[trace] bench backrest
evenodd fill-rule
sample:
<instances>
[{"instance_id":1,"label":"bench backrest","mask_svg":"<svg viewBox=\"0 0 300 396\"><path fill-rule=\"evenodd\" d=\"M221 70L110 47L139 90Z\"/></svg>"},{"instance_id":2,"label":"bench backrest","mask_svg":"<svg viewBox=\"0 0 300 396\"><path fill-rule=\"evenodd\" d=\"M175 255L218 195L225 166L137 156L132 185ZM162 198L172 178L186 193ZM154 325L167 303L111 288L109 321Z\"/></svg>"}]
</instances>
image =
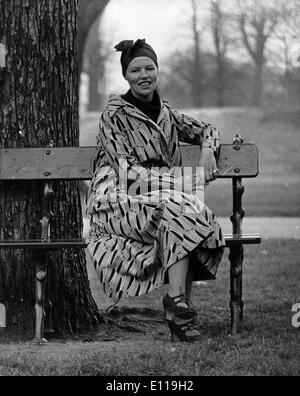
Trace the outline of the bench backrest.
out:
<instances>
[{"instance_id":1,"label":"bench backrest","mask_svg":"<svg viewBox=\"0 0 300 396\"><path fill-rule=\"evenodd\" d=\"M93 160L98 149L97 147L61 147L59 148L26 148L0 149L0 180L67 180L88 180L92 178L93 170ZM256 145L252 143L242 144L221 144L218 163L219 173L219 178L246 177L246 178L258 176L258 150ZM183 166L196 166L199 159L200 151L198 146L182 144L181 147L183 162Z\"/></svg>"}]
</instances>

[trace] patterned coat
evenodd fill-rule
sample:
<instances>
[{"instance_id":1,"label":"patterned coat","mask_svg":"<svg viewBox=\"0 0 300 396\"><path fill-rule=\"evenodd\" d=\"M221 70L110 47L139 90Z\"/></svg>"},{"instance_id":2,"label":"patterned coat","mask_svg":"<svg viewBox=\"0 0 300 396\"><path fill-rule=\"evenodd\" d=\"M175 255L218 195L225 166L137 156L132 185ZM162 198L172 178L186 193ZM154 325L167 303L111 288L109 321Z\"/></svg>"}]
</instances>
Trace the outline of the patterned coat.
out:
<instances>
[{"instance_id":1,"label":"patterned coat","mask_svg":"<svg viewBox=\"0 0 300 396\"><path fill-rule=\"evenodd\" d=\"M195 266L195 280L206 279L214 279L225 245L221 229L214 215L196 195L185 192L177 186L177 180L172 172L172 168L182 166L179 141L212 148L216 151L219 146L219 132L210 125L179 113L162 101L162 107L157 123L154 122L138 109L117 95L112 95L100 119L100 131L97 142L99 149L94 165L94 174L87 199L87 212L91 220L91 227L88 247L106 294L117 302L123 295L137 296L147 293L167 282L167 270L175 263L188 255ZM151 191L135 189L135 194L130 193L128 189L132 184L139 186L151 184ZM160 168L166 169L162 175Z\"/></svg>"}]
</instances>

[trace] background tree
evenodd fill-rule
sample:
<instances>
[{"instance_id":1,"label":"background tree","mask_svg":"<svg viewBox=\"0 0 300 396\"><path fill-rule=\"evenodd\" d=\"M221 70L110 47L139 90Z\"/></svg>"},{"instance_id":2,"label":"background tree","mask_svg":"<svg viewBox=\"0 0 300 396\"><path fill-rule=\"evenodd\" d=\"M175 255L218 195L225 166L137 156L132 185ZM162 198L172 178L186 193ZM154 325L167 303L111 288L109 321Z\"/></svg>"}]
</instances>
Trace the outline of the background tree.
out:
<instances>
[{"instance_id":1,"label":"background tree","mask_svg":"<svg viewBox=\"0 0 300 396\"><path fill-rule=\"evenodd\" d=\"M89 81L88 84L88 100L87 111L100 111L104 109L106 99L106 70L112 54L113 43L108 39L104 39L104 34L100 31L101 21L101 15L91 29L89 36L86 43L84 68L84 72L87 73Z\"/></svg>"},{"instance_id":2,"label":"background tree","mask_svg":"<svg viewBox=\"0 0 300 396\"><path fill-rule=\"evenodd\" d=\"M289 0L288 2L284 1L280 2L279 7L280 21L277 25L274 33L274 37L272 41L272 46L269 51L269 56L270 62L282 76L282 81L286 94L286 104L295 104L295 102L299 104L300 100L299 91L299 78L297 78L297 70L300 66L300 4L298 0Z\"/></svg>"},{"instance_id":3,"label":"background tree","mask_svg":"<svg viewBox=\"0 0 300 396\"><path fill-rule=\"evenodd\" d=\"M5 42L7 47L7 69L0 83L0 147L43 147L53 144L57 146L79 146L78 85L77 20L77 0L27 0L0 0L0 42ZM91 295L87 274L84 250L74 249L51 254L49 264L52 280L51 299L53 303L53 317L54 327L57 332L72 332L91 328L99 323L99 316L96 305ZM0 251L0 302L7 307L7 327L13 331L32 331L34 322L34 270L36 259L32 251ZM0 236L6 238L34 238L40 235L41 202L42 186L38 182L18 184L9 183L0 183ZM79 192L77 183L52 183L55 194L55 205L54 212L59 214L53 230L53 237L63 234L75 238L81 236L82 226L82 217Z\"/></svg>"},{"instance_id":4,"label":"background tree","mask_svg":"<svg viewBox=\"0 0 300 396\"><path fill-rule=\"evenodd\" d=\"M190 36L190 40L187 39L187 44L178 48L168 56L168 60L165 62L167 66L163 70L161 74L161 90L167 97L171 97L173 105L180 107L201 107L204 101L203 94L205 86L204 54L201 49L201 38L206 26L201 23L199 16L199 7L196 0L190 0L190 8L182 12L186 15L186 21L184 25L186 32Z\"/></svg>"},{"instance_id":5,"label":"background tree","mask_svg":"<svg viewBox=\"0 0 300 396\"><path fill-rule=\"evenodd\" d=\"M160 70L159 89L163 97L167 98L173 106L180 108L185 108L194 107L194 99L192 93L193 80L192 75L193 64L190 55L192 48L188 47L189 48L181 48L171 53L166 59L163 66Z\"/></svg>"},{"instance_id":6,"label":"background tree","mask_svg":"<svg viewBox=\"0 0 300 396\"><path fill-rule=\"evenodd\" d=\"M83 72L84 62L84 51L86 46L86 42L90 32L91 28L103 13L105 8L109 2L109 0L78 0L79 12L79 19L78 46L79 68L79 73Z\"/></svg>"},{"instance_id":7,"label":"background tree","mask_svg":"<svg viewBox=\"0 0 300 396\"><path fill-rule=\"evenodd\" d=\"M233 11L226 2L219 0L209 2L209 6L205 11L201 7L202 19L196 2L190 4L195 6L189 9L187 19L182 30L191 33L186 45L182 45L169 55L165 62L160 79L162 94L175 106L181 108L208 106L234 106L247 105L252 102L252 98L249 99L249 93L253 84L251 77L253 66L248 64L242 64L240 59L244 60L246 55L239 56L240 46L240 39L237 29L233 27ZM195 76L198 76L198 82L195 84ZM235 61L238 56L240 61Z\"/></svg>"},{"instance_id":8,"label":"background tree","mask_svg":"<svg viewBox=\"0 0 300 396\"><path fill-rule=\"evenodd\" d=\"M201 63L201 34L199 30L198 7L197 0L191 0L192 8L192 24L193 42L192 71L191 75L193 83L192 84L192 90L193 106L198 107L202 107L202 101L203 79Z\"/></svg>"},{"instance_id":9,"label":"background tree","mask_svg":"<svg viewBox=\"0 0 300 396\"><path fill-rule=\"evenodd\" d=\"M229 40L225 30L226 28L226 16L222 8L222 4L221 0L211 0L211 28L213 40L214 45L216 54L216 71L215 75L217 99L216 104L219 107L223 107L225 104L226 78L227 66L226 57L228 48Z\"/></svg>"},{"instance_id":10,"label":"background tree","mask_svg":"<svg viewBox=\"0 0 300 396\"><path fill-rule=\"evenodd\" d=\"M104 80L105 67L105 63L101 55L101 43L99 35L100 17L99 17L92 27L88 39L87 39L85 52L86 54L83 71L87 73L89 79L88 88L88 100L87 111L99 111L102 106L103 99L101 90L100 89L100 82Z\"/></svg>"},{"instance_id":11,"label":"background tree","mask_svg":"<svg viewBox=\"0 0 300 396\"><path fill-rule=\"evenodd\" d=\"M237 0L238 12L237 16L239 28L241 33L242 41L255 66L254 87L252 105L260 105L262 100L263 88L263 73L266 62L266 55L265 57L266 46L279 21L279 11L276 2L272 1L263 2L260 0Z\"/></svg>"}]
</instances>

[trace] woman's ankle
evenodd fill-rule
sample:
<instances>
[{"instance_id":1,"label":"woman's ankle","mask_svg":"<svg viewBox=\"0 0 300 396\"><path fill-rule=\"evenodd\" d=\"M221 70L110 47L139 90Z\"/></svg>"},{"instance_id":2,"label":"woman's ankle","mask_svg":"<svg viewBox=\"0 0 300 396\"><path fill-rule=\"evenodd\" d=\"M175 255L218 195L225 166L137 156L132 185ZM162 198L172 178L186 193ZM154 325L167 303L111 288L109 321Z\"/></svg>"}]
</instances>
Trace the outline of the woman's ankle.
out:
<instances>
[{"instance_id":1,"label":"woman's ankle","mask_svg":"<svg viewBox=\"0 0 300 396\"><path fill-rule=\"evenodd\" d=\"M169 296L172 298L179 296L185 295L185 288L181 287L172 287L170 284L168 291Z\"/></svg>"},{"instance_id":2,"label":"woman's ankle","mask_svg":"<svg viewBox=\"0 0 300 396\"><path fill-rule=\"evenodd\" d=\"M188 307L188 304L184 301L179 301L182 300L182 299L183 294L185 297L185 293L184 289L180 288L179 287L179 291L178 288L171 288L168 290L168 294L170 298L174 299L174 303L176 304L177 302L176 296L177 298L178 296L178 304L176 305L180 306L184 307Z\"/></svg>"}]
</instances>

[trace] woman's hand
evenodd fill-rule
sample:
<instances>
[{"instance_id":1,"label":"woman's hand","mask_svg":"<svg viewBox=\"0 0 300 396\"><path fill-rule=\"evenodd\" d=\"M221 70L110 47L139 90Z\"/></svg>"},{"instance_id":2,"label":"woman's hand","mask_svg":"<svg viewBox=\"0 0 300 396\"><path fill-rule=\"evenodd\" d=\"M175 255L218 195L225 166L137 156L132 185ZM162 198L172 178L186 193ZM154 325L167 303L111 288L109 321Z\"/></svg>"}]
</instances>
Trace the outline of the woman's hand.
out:
<instances>
[{"instance_id":1,"label":"woman's hand","mask_svg":"<svg viewBox=\"0 0 300 396\"><path fill-rule=\"evenodd\" d=\"M205 180L206 184L208 184L212 181L216 179L218 175L218 171L215 157L214 156L214 152L211 148L205 147L203 147L201 151L200 158L199 166L204 168Z\"/></svg>"}]
</instances>

